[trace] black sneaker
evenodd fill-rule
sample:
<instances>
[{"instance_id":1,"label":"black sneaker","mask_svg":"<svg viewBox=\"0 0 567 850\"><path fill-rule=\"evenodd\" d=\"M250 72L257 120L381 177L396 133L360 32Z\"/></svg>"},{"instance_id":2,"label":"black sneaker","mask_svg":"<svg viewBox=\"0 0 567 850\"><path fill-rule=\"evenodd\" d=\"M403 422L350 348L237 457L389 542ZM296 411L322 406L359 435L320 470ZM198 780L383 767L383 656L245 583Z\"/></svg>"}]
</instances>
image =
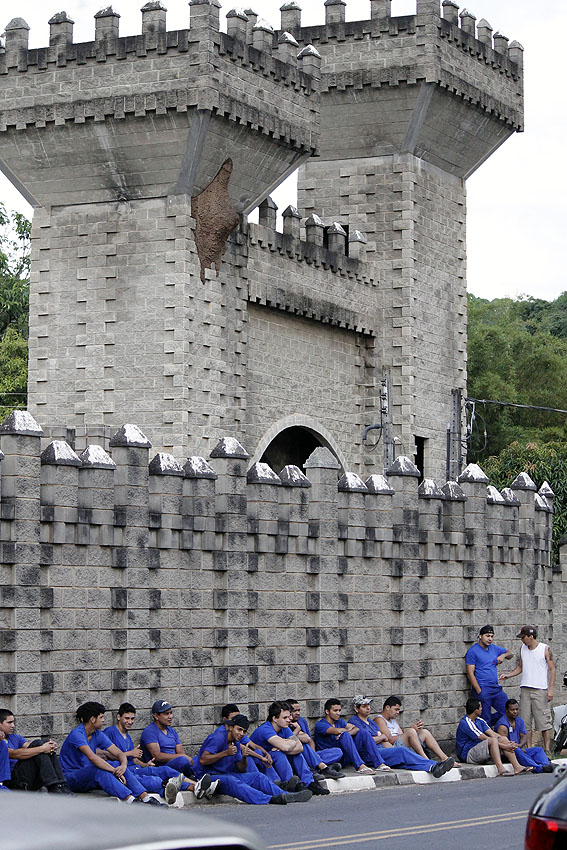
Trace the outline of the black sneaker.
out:
<instances>
[{"instance_id":1,"label":"black sneaker","mask_svg":"<svg viewBox=\"0 0 567 850\"><path fill-rule=\"evenodd\" d=\"M299 792L293 793L289 793L286 795L288 803L296 803L305 802L311 799L312 793L308 788Z\"/></svg>"},{"instance_id":2,"label":"black sneaker","mask_svg":"<svg viewBox=\"0 0 567 850\"><path fill-rule=\"evenodd\" d=\"M550 763L542 766L542 772L545 773L553 773L555 768L554 769L554 765Z\"/></svg>"},{"instance_id":3,"label":"black sneaker","mask_svg":"<svg viewBox=\"0 0 567 850\"><path fill-rule=\"evenodd\" d=\"M322 772L325 778L328 778L336 780L346 777L345 776L344 772L329 765Z\"/></svg>"},{"instance_id":4,"label":"black sneaker","mask_svg":"<svg viewBox=\"0 0 567 850\"><path fill-rule=\"evenodd\" d=\"M284 791L289 791L302 790L306 787L305 784L300 781L298 776L294 775L287 781L281 783L281 786Z\"/></svg>"},{"instance_id":5,"label":"black sneaker","mask_svg":"<svg viewBox=\"0 0 567 850\"><path fill-rule=\"evenodd\" d=\"M308 790L310 790L314 796L325 796L330 794L330 792L327 788L320 785L315 781L308 786Z\"/></svg>"},{"instance_id":6,"label":"black sneaker","mask_svg":"<svg viewBox=\"0 0 567 850\"><path fill-rule=\"evenodd\" d=\"M312 771L313 775L313 779L316 781L320 781L320 780L324 779L324 772L318 769L316 769Z\"/></svg>"},{"instance_id":7,"label":"black sneaker","mask_svg":"<svg viewBox=\"0 0 567 850\"><path fill-rule=\"evenodd\" d=\"M455 763L455 757L450 757L445 760L431 767L430 772L434 778L439 778L452 769Z\"/></svg>"},{"instance_id":8,"label":"black sneaker","mask_svg":"<svg viewBox=\"0 0 567 850\"><path fill-rule=\"evenodd\" d=\"M277 795L272 796L269 802L270 804L281 805L286 805L288 801L290 794L282 793Z\"/></svg>"},{"instance_id":9,"label":"black sneaker","mask_svg":"<svg viewBox=\"0 0 567 850\"><path fill-rule=\"evenodd\" d=\"M58 783L48 787L48 793L55 793L73 796L76 796L66 784L67 783Z\"/></svg>"}]
</instances>

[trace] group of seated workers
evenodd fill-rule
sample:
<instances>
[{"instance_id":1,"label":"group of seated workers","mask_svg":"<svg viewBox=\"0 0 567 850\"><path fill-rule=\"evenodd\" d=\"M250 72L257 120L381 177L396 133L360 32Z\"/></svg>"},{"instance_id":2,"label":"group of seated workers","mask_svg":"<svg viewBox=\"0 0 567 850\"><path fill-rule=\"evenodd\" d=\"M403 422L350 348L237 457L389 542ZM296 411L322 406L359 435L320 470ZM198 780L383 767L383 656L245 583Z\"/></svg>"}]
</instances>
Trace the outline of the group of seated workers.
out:
<instances>
[{"instance_id":1,"label":"group of seated workers","mask_svg":"<svg viewBox=\"0 0 567 850\"><path fill-rule=\"evenodd\" d=\"M284 804L308 801L312 796L330 794L320 780L343 778L342 768L350 765L360 774L368 775L397 768L427 772L438 779L459 762L447 755L420 719L404 730L397 720L402 710L401 698L392 696L385 700L381 711L371 720L371 698L358 694L353 701L353 714L347 721L341 717L342 703L333 697L325 702L323 717L317 722L312 735L296 698L271 703L265 720L248 736L249 720L233 702L222 707L220 724L204 741L196 757L188 757L173 724L173 708L167 701L157 700L152 707L153 721L143 729L139 745L134 745L130 732L136 720L136 707L124 702L117 711L116 724L105 730L105 707L97 702L86 702L76 712L77 725L65 738L58 758L56 742L39 740L30 742L15 732L15 718L9 710L0 708L0 789L38 790L42 786L56 793L79 793L99 789L128 803L139 802L155 805L175 803L179 790L191 790L197 799L210 798L216 793L223 793L252 804ZM550 771L554 770L541 747L525 748L527 737L516 700L507 700L506 710L493 731L480 716L482 709L480 699L470 698L457 731L457 753L461 761L474 765L493 761L500 775L506 775L502 759L509 761L516 773Z\"/></svg>"},{"instance_id":2,"label":"group of seated workers","mask_svg":"<svg viewBox=\"0 0 567 850\"><path fill-rule=\"evenodd\" d=\"M493 763L497 768L497 776L513 776L504 770L503 759L512 764L514 775L531 772L536 773L553 772L554 768L542 747L528 747L528 734L523 720L519 715L519 705L517 700L511 698L506 701L504 714L496 721L492 729L482 717L482 704L480 699L472 697L467 700L465 714L459 724L456 737L457 753L460 759L469 764L479 765Z\"/></svg>"}]
</instances>

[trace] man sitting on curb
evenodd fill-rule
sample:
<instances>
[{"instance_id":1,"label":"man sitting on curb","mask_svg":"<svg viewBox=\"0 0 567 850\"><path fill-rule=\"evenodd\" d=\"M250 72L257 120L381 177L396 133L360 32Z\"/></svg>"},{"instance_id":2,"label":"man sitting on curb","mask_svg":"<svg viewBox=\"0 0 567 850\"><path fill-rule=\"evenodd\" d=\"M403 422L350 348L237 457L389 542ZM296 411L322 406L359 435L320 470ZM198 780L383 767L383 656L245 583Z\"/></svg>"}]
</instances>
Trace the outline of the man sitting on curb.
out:
<instances>
[{"instance_id":1,"label":"man sitting on curb","mask_svg":"<svg viewBox=\"0 0 567 850\"><path fill-rule=\"evenodd\" d=\"M105 733L114 745L126 755L129 769L133 771L137 778L148 792L163 795L167 803L171 805L176 802L177 794L180 790L191 790L197 799L201 799L212 782L206 773L197 784L169 766L155 766L152 760L145 762L141 761L142 751L141 746L135 746L129 733L135 721L136 709L131 703L122 703L117 712L117 724L106 729Z\"/></svg>"},{"instance_id":2,"label":"man sitting on curb","mask_svg":"<svg viewBox=\"0 0 567 850\"><path fill-rule=\"evenodd\" d=\"M316 778L323 778L338 779L343 778L345 774L341 772L340 760L343 752L337 747L328 747L320 751L316 751L315 745L310 733L309 727L305 718L301 716L301 709L299 703L294 697L286 701L290 708L290 728L304 746L303 755L313 773Z\"/></svg>"},{"instance_id":3,"label":"man sitting on curb","mask_svg":"<svg viewBox=\"0 0 567 850\"><path fill-rule=\"evenodd\" d=\"M10 770L8 748L3 731L0 728L0 791L7 791L11 790L3 783L10 779Z\"/></svg>"},{"instance_id":4,"label":"man sitting on curb","mask_svg":"<svg viewBox=\"0 0 567 850\"><path fill-rule=\"evenodd\" d=\"M520 765L532 768L534 773L552 773L554 768L542 747L527 747L528 736L524 721L519 715L519 702L514 699L508 699L505 705L505 713L497 722L494 727L497 734L508 738L515 746L514 753Z\"/></svg>"},{"instance_id":5,"label":"man sitting on curb","mask_svg":"<svg viewBox=\"0 0 567 850\"><path fill-rule=\"evenodd\" d=\"M57 753L58 745L52 740L43 741L39 739L30 742L15 732L15 717L9 709L0 709L0 729L4 734L8 748L11 776L6 778L6 785L13 790L36 791L45 786L50 793L70 793L66 783Z\"/></svg>"},{"instance_id":6,"label":"man sitting on curb","mask_svg":"<svg viewBox=\"0 0 567 850\"><path fill-rule=\"evenodd\" d=\"M152 761L158 765L165 765L186 776L194 776L192 759L187 756L178 734L173 725L173 712L171 704L164 700L156 700L153 704L151 709L154 720L143 730L140 741L143 752L143 760L147 762Z\"/></svg>"},{"instance_id":7,"label":"man sitting on curb","mask_svg":"<svg viewBox=\"0 0 567 850\"><path fill-rule=\"evenodd\" d=\"M512 765L515 774L530 772L532 768L521 767L514 753L514 744L505 737L494 732L482 718L482 705L479 699L471 696L466 702L466 713L459 723L456 735L457 754L461 761L474 765L481 765L492 762L497 766L497 776L511 776L505 770L502 762L501 751Z\"/></svg>"},{"instance_id":8,"label":"man sitting on curb","mask_svg":"<svg viewBox=\"0 0 567 850\"><path fill-rule=\"evenodd\" d=\"M97 789L128 803L141 802L153 805L162 805L159 801L149 796L146 790L128 768L126 755L111 743L110 739L103 733L105 707L97 702L87 702L77 709L76 718L79 725L68 734L61 748L61 765L67 782L72 792L81 793ZM113 761L107 761L97 754L97 750L103 750L108 752Z\"/></svg>"},{"instance_id":9,"label":"man sitting on curb","mask_svg":"<svg viewBox=\"0 0 567 850\"><path fill-rule=\"evenodd\" d=\"M269 779L276 784L280 784L280 776L274 767L272 755L262 747L252 742L249 736L245 734L240 741L241 747L246 744L248 748L247 772L260 771ZM228 721L232 720L235 716L241 713L237 705L233 703L224 705L221 711L221 722L228 730L229 726ZM282 783L282 787L287 790Z\"/></svg>"},{"instance_id":10,"label":"man sitting on curb","mask_svg":"<svg viewBox=\"0 0 567 850\"><path fill-rule=\"evenodd\" d=\"M371 711L370 704L372 700L362 695L356 695L353 701L353 705L355 713L349 722L360 730L356 738L356 743L360 753L367 760L371 759L377 750L387 769L396 768L429 772L435 778L439 778L452 769L455 763L453 757L444 757L442 761L438 763L416 753L411 749L402 745L393 745L388 742L386 734L379 728L378 724L369 717Z\"/></svg>"},{"instance_id":11,"label":"man sitting on curb","mask_svg":"<svg viewBox=\"0 0 567 850\"><path fill-rule=\"evenodd\" d=\"M227 794L247 803L259 805L268 804L286 804L290 802L305 802L311 798L311 792L305 790L297 794L286 793L258 771L247 772L248 745L240 745L249 725L247 716L237 714L220 726L206 738L195 761L195 771L197 776L203 775L206 770L210 770L213 783L205 795L210 798L217 786L221 792Z\"/></svg>"},{"instance_id":12,"label":"man sitting on curb","mask_svg":"<svg viewBox=\"0 0 567 850\"><path fill-rule=\"evenodd\" d=\"M314 795L327 795L331 792L316 781L303 755L304 746L301 742L293 733L289 727L291 718L290 708L287 702L274 702L269 706L267 720L253 731L251 738L252 743L261 745L266 749L282 753L289 759L294 773L299 779L302 784L295 787L307 787ZM280 761L275 757L274 766L279 773ZM286 783L286 775L280 774L280 778ZM287 777L289 781L289 773Z\"/></svg>"},{"instance_id":13,"label":"man sitting on curb","mask_svg":"<svg viewBox=\"0 0 567 850\"><path fill-rule=\"evenodd\" d=\"M422 746L424 745L441 761L445 761L449 758L440 746L430 731L423 727L423 722L419 720L404 730L396 720L402 711L401 700L398 696L390 696L385 700L381 713L374 718L374 722L378 725L380 731L384 737L382 744L383 748L404 746L411 749L424 758L428 758Z\"/></svg>"}]
</instances>

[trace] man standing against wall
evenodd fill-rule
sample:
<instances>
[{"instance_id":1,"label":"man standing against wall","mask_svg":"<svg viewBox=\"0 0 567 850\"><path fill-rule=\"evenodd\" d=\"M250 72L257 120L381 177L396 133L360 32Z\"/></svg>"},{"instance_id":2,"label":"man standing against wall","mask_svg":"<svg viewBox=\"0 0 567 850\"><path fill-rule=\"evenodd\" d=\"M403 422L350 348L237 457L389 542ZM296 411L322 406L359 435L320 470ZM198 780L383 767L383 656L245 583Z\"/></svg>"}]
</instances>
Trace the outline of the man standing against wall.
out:
<instances>
[{"instance_id":1,"label":"man standing against wall","mask_svg":"<svg viewBox=\"0 0 567 850\"><path fill-rule=\"evenodd\" d=\"M532 727L542 733L544 748L548 757L550 753L550 731L552 727L549 703L553 700L556 671L552 650L548 645L537 640L537 631L535 627L523 626L517 636L522 642L519 662L514 670L500 675L500 680L506 680L521 673L520 694L520 713L526 725L528 747L532 747Z\"/></svg>"},{"instance_id":2,"label":"man standing against wall","mask_svg":"<svg viewBox=\"0 0 567 850\"><path fill-rule=\"evenodd\" d=\"M496 714L495 720L505 713L505 704L508 697L499 684L497 666L505 659L513 658L513 653L505 648L494 644L494 628L490 625L484 625L480 630L477 643L467 650L465 657L466 669L466 674L472 689L472 696L476 697L482 702L482 717L490 727L492 720L491 713L493 708Z\"/></svg>"}]
</instances>

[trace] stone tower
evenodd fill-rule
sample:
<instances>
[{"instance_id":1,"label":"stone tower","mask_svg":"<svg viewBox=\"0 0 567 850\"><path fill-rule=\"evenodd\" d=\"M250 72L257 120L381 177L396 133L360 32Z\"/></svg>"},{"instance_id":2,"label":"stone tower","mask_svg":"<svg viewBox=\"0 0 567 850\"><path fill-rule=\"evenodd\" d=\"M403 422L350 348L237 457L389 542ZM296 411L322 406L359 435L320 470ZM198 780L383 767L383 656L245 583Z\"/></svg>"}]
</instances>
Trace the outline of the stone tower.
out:
<instances>
[{"instance_id":1,"label":"stone tower","mask_svg":"<svg viewBox=\"0 0 567 850\"><path fill-rule=\"evenodd\" d=\"M392 19L388 0L371 0L370 20L345 24L345 0L325 0L326 23L303 29L298 3L284 3L280 32L249 10L229 12L227 34L219 30L219 0L190 0L190 28L169 33L160 1L143 6L141 36L120 37L118 14L109 7L96 14L94 42L73 42L73 21L63 12L51 18L49 47L28 50L28 25L19 17L9 23L0 60L0 166L34 206L28 407L50 436L66 436L78 450L94 437L108 447L108 434L125 421L135 421L159 449L179 454L207 454L221 435L236 434L258 459L267 459L277 468L304 460L317 445L329 446L345 469L381 468L381 456L368 451L362 437L366 426L382 425L386 462L397 452L414 456L428 476L445 475L447 429L455 393L464 390L466 378L465 179L511 133L522 128L522 49L471 16L446 0L440 17L438 0L418 0L416 15ZM285 210L283 235L275 231L276 212L268 193L301 165L299 207ZM259 226L247 224L246 215L261 202Z\"/></svg>"},{"instance_id":2,"label":"stone tower","mask_svg":"<svg viewBox=\"0 0 567 850\"><path fill-rule=\"evenodd\" d=\"M391 18L391 0L372 0L370 21L345 23L345 0L326 0L326 25L295 31L300 40L313 44L322 55L321 141L318 156L301 168L299 203L308 216L312 211L367 234L367 257L379 266L382 323L377 362L390 371L393 427L401 443L401 454L422 455L417 466L438 475L447 454L441 431L451 422L451 390L466 389L466 307L465 180L513 133L523 128L522 46L498 34L493 37L491 25L459 7L453 0L442 0L443 18L439 16L439 0L417 0L416 16Z\"/></svg>"}]
</instances>

